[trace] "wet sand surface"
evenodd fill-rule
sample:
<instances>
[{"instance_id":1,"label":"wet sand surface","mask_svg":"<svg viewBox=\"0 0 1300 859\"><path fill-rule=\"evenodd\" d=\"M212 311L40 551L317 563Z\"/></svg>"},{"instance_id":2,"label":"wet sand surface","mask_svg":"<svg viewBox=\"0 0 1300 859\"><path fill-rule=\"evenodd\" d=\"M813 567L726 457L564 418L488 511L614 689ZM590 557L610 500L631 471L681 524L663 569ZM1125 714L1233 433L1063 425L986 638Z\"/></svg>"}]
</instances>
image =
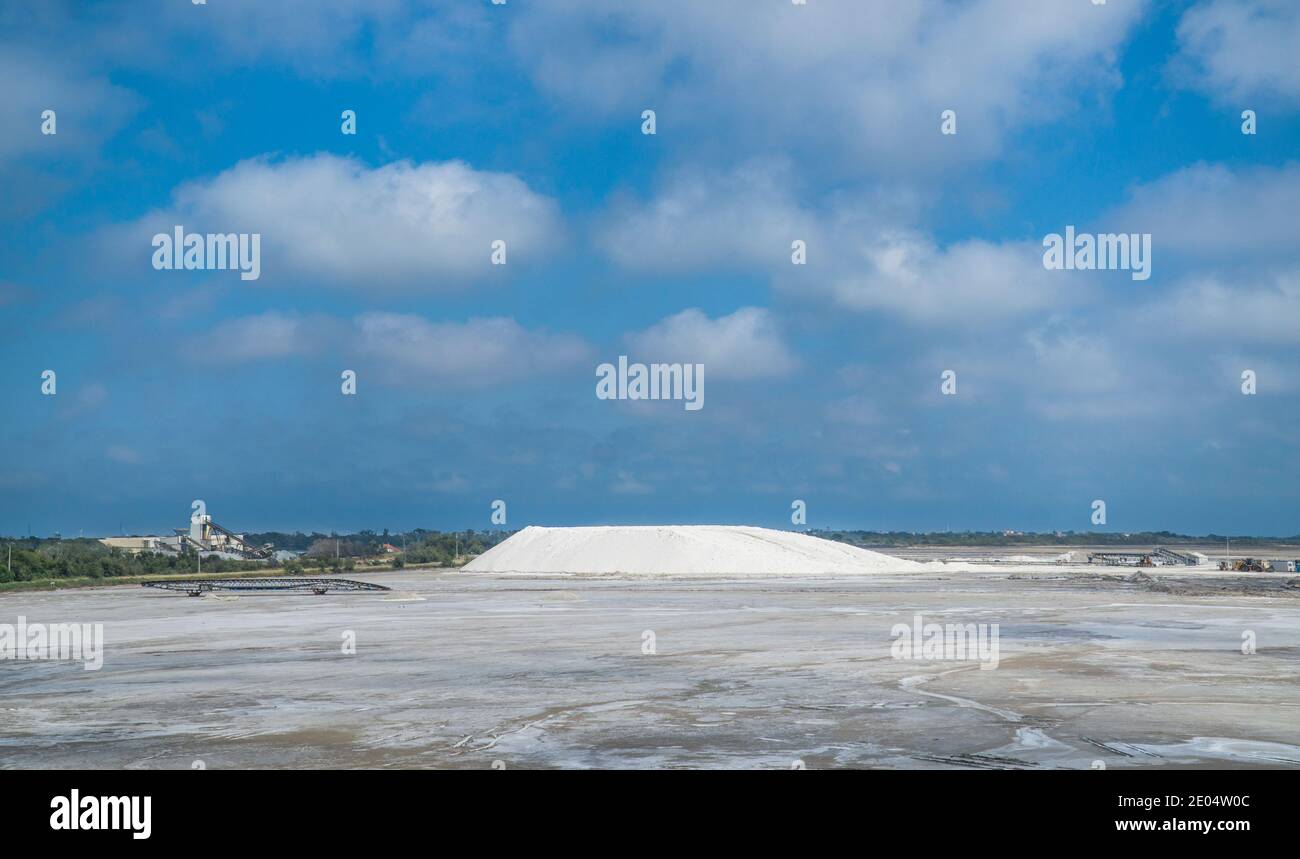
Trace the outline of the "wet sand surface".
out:
<instances>
[{"instance_id":1,"label":"wet sand surface","mask_svg":"<svg viewBox=\"0 0 1300 859\"><path fill-rule=\"evenodd\" d=\"M104 623L104 665L94 672L74 662L0 660L0 767L183 768L314 768L793 767L985 768L1300 767L1300 590L1294 577L1053 567L862 576L737 579L513 576L422 571L355 577L391 586L390 593L221 595L197 598L130 587L0 595L0 623ZM920 614L926 623L999 624L999 665L989 671L977 661L893 658L891 628ZM347 633L355 635L355 654L344 653Z\"/></svg>"}]
</instances>

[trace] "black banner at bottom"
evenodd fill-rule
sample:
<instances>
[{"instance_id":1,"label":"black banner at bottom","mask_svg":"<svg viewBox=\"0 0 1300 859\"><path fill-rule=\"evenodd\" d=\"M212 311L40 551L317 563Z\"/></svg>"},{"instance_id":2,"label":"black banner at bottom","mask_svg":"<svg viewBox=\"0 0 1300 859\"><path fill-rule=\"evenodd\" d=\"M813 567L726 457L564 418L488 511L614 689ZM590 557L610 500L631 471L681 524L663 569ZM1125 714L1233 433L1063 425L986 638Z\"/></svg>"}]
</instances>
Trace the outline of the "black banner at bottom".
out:
<instances>
[{"instance_id":1,"label":"black banner at bottom","mask_svg":"<svg viewBox=\"0 0 1300 859\"><path fill-rule=\"evenodd\" d=\"M653 772L547 772L517 771L0 771L0 827L6 845L103 846L132 851L171 847L277 847L333 850L436 830L488 838L498 846L516 838L530 847L595 838L624 838L634 848L679 848L693 844L766 842L783 838L908 836L943 845L995 836L1005 843L1035 845L1168 840L1181 846L1194 838L1219 846L1260 835L1281 837L1294 817L1294 775L1286 771L1084 771L1046 773L930 771Z\"/></svg>"}]
</instances>

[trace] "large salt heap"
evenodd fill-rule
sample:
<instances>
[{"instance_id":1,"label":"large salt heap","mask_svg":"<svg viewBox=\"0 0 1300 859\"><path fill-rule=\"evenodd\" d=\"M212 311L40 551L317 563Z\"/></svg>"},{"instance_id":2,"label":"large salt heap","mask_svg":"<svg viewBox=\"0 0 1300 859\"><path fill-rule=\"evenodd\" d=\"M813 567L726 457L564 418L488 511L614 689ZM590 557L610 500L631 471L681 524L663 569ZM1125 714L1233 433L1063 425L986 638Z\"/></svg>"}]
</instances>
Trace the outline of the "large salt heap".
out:
<instances>
[{"instance_id":1,"label":"large salt heap","mask_svg":"<svg viewBox=\"0 0 1300 859\"><path fill-rule=\"evenodd\" d=\"M922 569L922 565L853 546L798 533L743 526L648 526L550 527L529 526L470 562L463 569L476 572L697 575L865 574Z\"/></svg>"}]
</instances>

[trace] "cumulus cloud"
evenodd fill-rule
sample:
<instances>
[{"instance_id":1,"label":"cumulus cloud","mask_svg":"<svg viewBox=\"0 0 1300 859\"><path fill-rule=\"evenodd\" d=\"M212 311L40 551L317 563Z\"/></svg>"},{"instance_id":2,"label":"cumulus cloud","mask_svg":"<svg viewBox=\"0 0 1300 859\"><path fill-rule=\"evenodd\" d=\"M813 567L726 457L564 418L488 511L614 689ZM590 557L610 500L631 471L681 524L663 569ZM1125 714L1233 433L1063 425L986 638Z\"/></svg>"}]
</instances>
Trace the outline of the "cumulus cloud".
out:
<instances>
[{"instance_id":1,"label":"cumulus cloud","mask_svg":"<svg viewBox=\"0 0 1300 859\"><path fill-rule=\"evenodd\" d=\"M1166 421L1172 413L1205 406L1208 386L1190 368L1198 359L1183 353L1153 354L1150 330L1137 315L1118 314L1110 321L1054 319L1025 333L1020 343L1010 344L997 355L989 354L999 386L1018 393L1033 413L1058 421L1123 419ZM1234 388L1224 388L1219 395L1231 394Z\"/></svg>"},{"instance_id":2,"label":"cumulus cloud","mask_svg":"<svg viewBox=\"0 0 1300 859\"><path fill-rule=\"evenodd\" d=\"M1300 266L1272 273L1245 283L1213 274L1194 276L1160 300L1143 309L1142 314L1152 328L1163 327L1176 334L1199 337L1223 336L1230 331L1239 334L1243 342L1255 348L1283 345L1300 346Z\"/></svg>"},{"instance_id":3,"label":"cumulus cloud","mask_svg":"<svg viewBox=\"0 0 1300 859\"><path fill-rule=\"evenodd\" d=\"M419 164L403 161L372 168L354 159L319 154L277 161L265 158L246 160L212 178L183 184L175 190L171 207L114 232L112 244L143 249L138 257L148 256L152 236L179 224L196 233L261 233L262 282L336 283L359 289L403 288L437 292L457 288L501 269L491 264L492 242L505 240L510 265L550 254L562 236L558 206L511 174L475 170L461 161Z\"/></svg>"},{"instance_id":4,"label":"cumulus cloud","mask_svg":"<svg viewBox=\"0 0 1300 859\"><path fill-rule=\"evenodd\" d=\"M955 329L950 343L927 345L911 361L911 375L934 380L922 398L904 391L908 401L947 412L956 406L974 406L962 419L983 420L991 411L1003 416L996 421L1002 426L1006 416L1021 413L1052 420L1165 419L1178 408L1188 408L1185 354L1155 348L1149 325L1126 309L1113 315L1049 314L1020 328L1011 327L992 338L984 330L966 331ZM941 396L938 368L951 368L957 373L957 397Z\"/></svg>"},{"instance_id":5,"label":"cumulus cloud","mask_svg":"<svg viewBox=\"0 0 1300 859\"><path fill-rule=\"evenodd\" d=\"M1300 164L1293 163L1278 167L1253 167L1235 171L1223 165L1197 164L1134 188L1128 202L1102 220L1117 230L1151 232L1158 253L1174 252L1201 259L1214 256L1227 257L1243 262L1284 255L1295 257L1300 226Z\"/></svg>"},{"instance_id":6,"label":"cumulus cloud","mask_svg":"<svg viewBox=\"0 0 1300 859\"><path fill-rule=\"evenodd\" d=\"M1300 42L1300 7L1291 0L1210 0L1196 4L1185 13L1177 28L1182 71L1191 84L1207 92L1218 101L1240 107L1252 107L1246 101L1254 99L1274 99L1291 106L1300 105L1300 64L1296 57L1296 47Z\"/></svg>"},{"instance_id":7,"label":"cumulus cloud","mask_svg":"<svg viewBox=\"0 0 1300 859\"><path fill-rule=\"evenodd\" d=\"M825 280L822 289L836 305L855 310L889 312L921 324L945 324L976 319L987 321L1018 316L1068 304L1064 281L1072 273L1044 270L1041 246L1036 242L1004 243L970 240L941 247L925 234L908 231L889 231L855 245L848 240L834 262L838 270ZM801 289L796 280L783 279L789 289Z\"/></svg>"},{"instance_id":8,"label":"cumulus cloud","mask_svg":"<svg viewBox=\"0 0 1300 859\"><path fill-rule=\"evenodd\" d=\"M32 41L52 49L73 32L88 61L178 72L178 68L226 70L261 65L289 69L307 78L448 79L480 64L487 45L496 65L530 76L542 92L569 107L574 116L605 123L634 121L646 106L660 110L661 141L688 131L706 131L705 146L720 122L736 131L715 144L727 152L805 146L836 157L837 166L872 171L968 162L998 154L1012 130L1067 116L1079 106L1097 110L1097 99L1119 84L1116 55L1147 3L1025 3L1020 0L823 0L798 7L786 2L663 0L653 3L593 4L585 0L553 0L506 10L484 4L423 4L402 0L280 0L225 0L196 9L189 4L107 3L90 25L63 10L47 12L48 25L28 28ZM938 135L939 114L956 109L962 124L958 139Z\"/></svg>"},{"instance_id":9,"label":"cumulus cloud","mask_svg":"<svg viewBox=\"0 0 1300 859\"><path fill-rule=\"evenodd\" d=\"M337 324L324 317L305 318L296 314L269 311L265 313L222 321L207 333L189 342L186 348L191 357L201 362L236 363L282 358L306 354L337 328Z\"/></svg>"},{"instance_id":10,"label":"cumulus cloud","mask_svg":"<svg viewBox=\"0 0 1300 859\"><path fill-rule=\"evenodd\" d=\"M359 349L387 383L394 384L443 384L455 386L473 386L522 380L570 368L589 358L590 350L586 343L574 335L527 330L510 318L476 318L463 323L435 323L415 315L374 312L361 315L355 320Z\"/></svg>"},{"instance_id":11,"label":"cumulus cloud","mask_svg":"<svg viewBox=\"0 0 1300 859\"><path fill-rule=\"evenodd\" d=\"M763 308L747 307L711 320L699 309L688 309L662 320L644 331L627 334L626 340L635 360L643 362L680 363L703 363L709 378L756 379L786 376L796 367L797 361L787 345L772 314Z\"/></svg>"},{"instance_id":12,"label":"cumulus cloud","mask_svg":"<svg viewBox=\"0 0 1300 859\"><path fill-rule=\"evenodd\" d=\"M595 244L616 262L629 267L655 271L677 271L701 268L744 268L757 264L770 266L789 261L791 240L811 234L816 218L800 207L791 194L791 171L786 164L750 162L728 172L688 169L677 172L650 201L618 200L595 232Z\"/></svg>"},{"instance_id":13,"label":"cumulus cloud","mask_svg":"<svg viewBox=\"0 0 1300 859\"><path fill-rule=\"evenodd\" d=\"M143 103L135 94L82 67L80 56L61 43L44 52L0 40L0 130L0 219L21 221L32 217L53 204L101 166L100 150L127 124ZM44 111L54 110L55 134L42 133ZM0 11L0 38L10 35Z\"/></svg>"},{"instance_id":14,"label":"cumulus cloud","mask_svg":"<svg viewBox=\"0 0 1300 859\"><path fill-rule=\"evenodd\" d=\"M1201 343L1229 327L1257 349L1293 344L1300 340L1300 247L1295 238L1300 232L1300 163L1276 167L1229 168L1222 165L1195 165L1135 188L1128 202L1106 217L1120 228L1152 232L1155 257L1174 271L1169 288L1151 295L1132 311L1145 335Z\"/></svg>"},{"instance_id":15,"label":"cumulus cloud","mask_svg":"<svg viewBox=\"0 0 1300 859\"><path fill-rule=\"evenodd\" d=\"M750 163L729 171L690 170L675 175L650 201L617 203L596 232L595 242L617 263L636 270L657 271L748 269L768 273L777 289L793 298L861 312L883 311L919 323L946 323L960 320L1010 318L1066 303L1065 281L1072 273L1044 270L1041 245L1036 241L1002 243L973 240L941 246L926 232L904 225L915 219L916 204L905 194L877 193L849 200L832 199L819 208L798 203L791 191L789 171L783 165ZM792 242L805 241L807 265L792 265Z\"/></svg>"},{"instance_id":16,"label":"cumulus cloud","mask_svg":"<svg viewBox=\"0 0 1300 859\"><path fill-rule=\"evenodd\" d=\"M272 4L253 0L222 0L195 9L190 3L108 3L98 16L96 30L83 42L113 61L144 67L176 67L178 58L202 57L201 67L236 68L263 63L286 67L304 76L330 79L366 73L372 39L405 32L409 5L405 0L284 0ZM76 22L63 22L64 30Z\"/></svg>"},{"instance_id":17,"label":"cumulus cloud","mask_svg":"<svg viewBox=\"0 0 1300 859\"><path fill-rule=\"evenodd\" d=\"M544 91L582 111L628 120L648 106L659 111L660 138L670 138L696 123L730 128L724 144L732 152L749 144L798 141L857 161L865 169L976 159L998 153L1010 128L1055 119L1118 83L1116 53L1146 4L1028 3L998 0L892 2L857 0L822 0L802 6L725 0L704 3L686 0L610 5L573 0L521 6L511 24L511 46ZM937 132L941 111L951 108L959 114L960 137L944 138Z\"/></svg>"},{"instance_id":18,"label":"cumulus cloud","mask_svg":"<svg viewBox=\"0 0 1300 859\"><path fill-rule=\"evenodd\" d=\"M78 70L75 62L61 58L57 63L44 55L0 43L0 90L6 94L0 101L0 127L6 130L0 137L0 164L21 156L39 156L43 158L70 157L84 158L124 125L140 105L140 99L128 90L114 85L105 78ZM42 134L42 111L55 110L57 134Z\"/></svg>"},{"instance_id":19,"label":"cumulus cloud","mask_svg":"<svg viewBox=\"0 0 1300 859\"><path fill-rule=\"evenodd\" d=\"M367 374L388 385L479 387L542 376L570 368L591 356L590 346L574 335L526 329L510 318L477 318L462 322L433 322L419 315L382 312L366 312L350 320L318 314L309 316L273 311L223 321L184 347L186 354L196 361L236 364L329 353L365 368Z\"/></svg>"}]
</instances>

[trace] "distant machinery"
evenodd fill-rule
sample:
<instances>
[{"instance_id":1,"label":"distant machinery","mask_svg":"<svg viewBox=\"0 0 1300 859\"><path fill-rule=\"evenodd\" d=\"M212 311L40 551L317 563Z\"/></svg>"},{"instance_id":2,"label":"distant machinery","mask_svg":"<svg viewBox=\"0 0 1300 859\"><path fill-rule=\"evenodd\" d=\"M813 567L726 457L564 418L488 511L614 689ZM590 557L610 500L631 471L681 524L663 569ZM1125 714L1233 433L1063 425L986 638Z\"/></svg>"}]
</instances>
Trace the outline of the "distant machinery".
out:
<instances>
[{"instance_id":1,"label":"distant machinery","mask_svg":"<svg viewBox=\"0 0 1300 859\"><path fill-rule=\"evenodd\" d=\"M1242 572L1297 572L1300 568L1300 560L1282 559L1264 559L1247 557L1238 559L1228 558L1218 564L1219 570Z\"/></svg>"},{"instance_id":2,"label":"distant machinery","mask_svg":"<svg viewBox=\"0 0 1300 859\"><path fill-rule=\"evenodd\" d=\"M1194 566L1198 565L1200 561L1198 557L1190 553L1180 552L1161 547L1156 547L1152 553L1153 559L1160 559L1163 565L1175 565Z\"/></svg>"},{"instance_id":3,"label":"distant machinery","mask_svg":"<svg viewBox=\"0 0 1300 859\"><path fill-rule=\"evenodd\" d=\"M1133 551L1117 552L1096 552L1088 554L1089 563L1098 563L1111 566L1133 566L1142 567L1165 566L1197 566L1201 560L1194 554L1176 551L1161 547L1157 547L1148 552Z\"/></svg>"},{"instance_id":4,"label":"distant machinery","mask_svg":"<svg viewBox=\"0 0 1300 859\"><path fill-rule=\"evenodd\" d=\"M1269 561L1253 558L1245 558L1241 559L1230 559L1220 562L1219 566L1220 570L1239 572L1274 572L1274 567Z\"/></svg>"},{"instance_id":5,"label":"distant machinery","mask_svg":"<svg viewBox=\"0 0 1300 859\"><path fill-rule=\"evenodd\" d=\"M1088 555L1089 563L1098 563L1110 566L1155 566L1150 554L1138 552L1095 552Z\"/></svg>"}]
</instances>

